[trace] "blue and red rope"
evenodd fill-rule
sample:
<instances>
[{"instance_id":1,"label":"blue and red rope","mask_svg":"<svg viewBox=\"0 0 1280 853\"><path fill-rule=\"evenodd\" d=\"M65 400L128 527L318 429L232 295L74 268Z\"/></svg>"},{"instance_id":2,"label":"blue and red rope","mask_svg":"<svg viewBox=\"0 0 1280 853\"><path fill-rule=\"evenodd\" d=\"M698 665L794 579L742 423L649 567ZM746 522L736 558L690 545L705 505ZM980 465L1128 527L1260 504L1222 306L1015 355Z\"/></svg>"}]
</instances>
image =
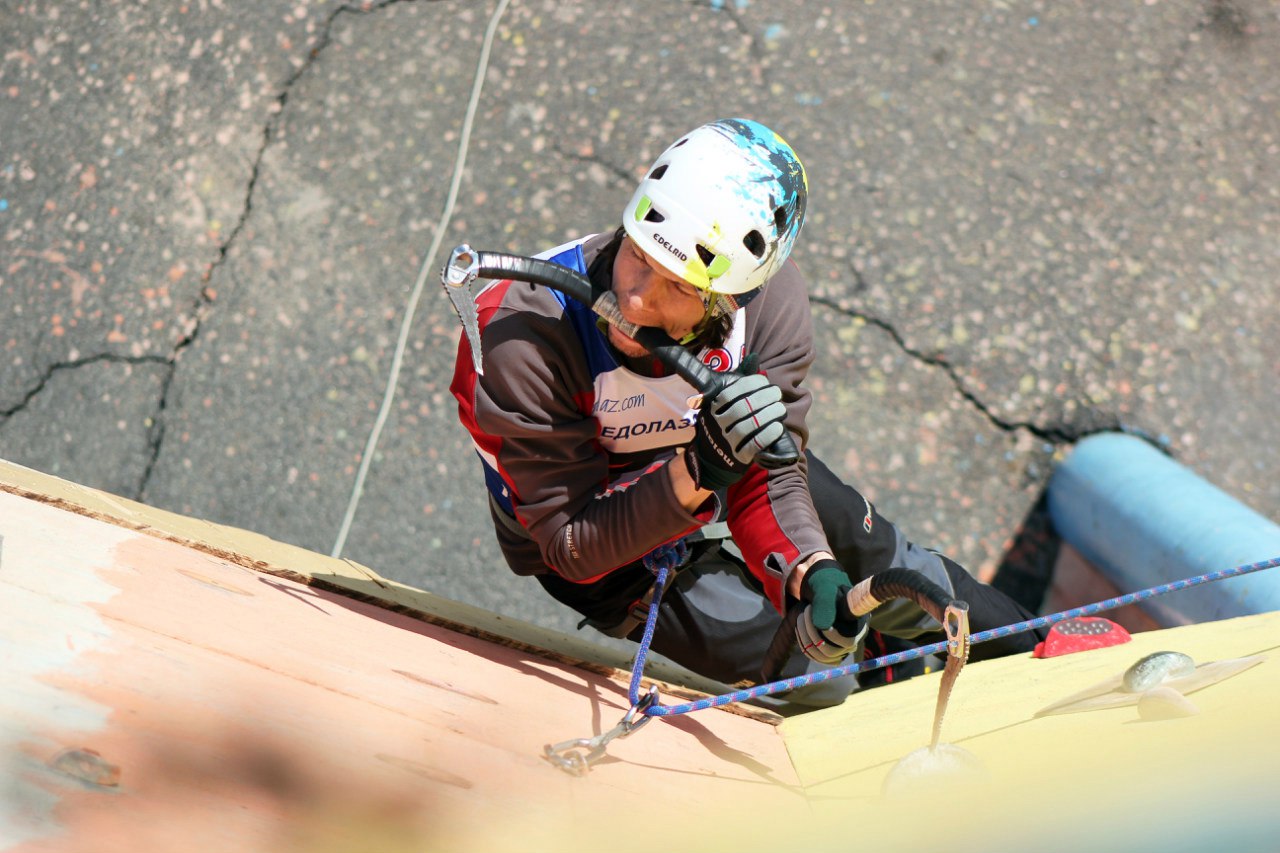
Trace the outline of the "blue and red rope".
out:
<instances>
[{"instance_id":1,"label":"blue and red rope","mask_svg":"<svg viewBox=\"0 0 1280 853\"><path fill-rule=\"evenodd\" d=\"M935 653L946 654L947 645L944 641L851 664L677 705L652 705L643 712L648 716L673 716L749 700L817 683L851 674L899 664ZM1271 559L1213 572L1157 586L1098 602L971 635L971 643L976 644L1056 624L1065 620L1094 614L1140 602L1164 594L1280 566L1280 556ZM660 594L654 595L633 670L629 696L634 708L639 702L639 688L645 660L656 622ZM667 570L663 568L658 573L657 587L660 591L665 583Z\"/></svg>"}]
</instances>

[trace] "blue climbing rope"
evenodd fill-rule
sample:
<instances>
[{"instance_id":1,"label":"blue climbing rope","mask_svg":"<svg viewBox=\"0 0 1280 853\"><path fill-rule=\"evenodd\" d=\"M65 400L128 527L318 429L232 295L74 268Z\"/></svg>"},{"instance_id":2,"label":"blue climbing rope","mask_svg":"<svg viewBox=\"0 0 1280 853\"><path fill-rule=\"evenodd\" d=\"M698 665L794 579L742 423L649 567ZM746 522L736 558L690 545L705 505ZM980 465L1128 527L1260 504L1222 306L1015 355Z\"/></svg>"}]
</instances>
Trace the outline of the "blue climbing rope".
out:
<instances>
[{"instance_id":1,"label":"blue climbing rope","mask_svg":"<svg viewBox=\"0 0 1280 853\"><path fill-rule=\"evenodd\" d=\"M861 662L803 675L721 695L670 706L658 704L645 708L644 714L648 716L673 716L749 700L817 683L855 673L868 671L905 662L935 653L946 653L947 643L943 641ZM1280 566L1280 556L1272 559L1209 573L1157 586L1076 608L973 634L970 643L975 644L1053 625L1068 619L1086 616L1129 605L1161 595L1204 584ZM629 695L633 708L639 703L639 687L648 648L653 636L661 590L665 585L666 568L659 571L656 591L650 609L644 634L633 671Z\"/></svg>"},{"instance_id":2,"label":"blue climbing rope","mask_svg":"<svg viewBox=\"0 0 1280 853\"><path fill-rule=\"evenodd\" d=\"M640 700L640 684L648 652L655 630L661 595L665 587L670 568L666 565L653 566L656 577L653 596L646 619L645 629L637 651L628 692L628 697L633 708L638 707Z\"/></svg>"}]
</instances>

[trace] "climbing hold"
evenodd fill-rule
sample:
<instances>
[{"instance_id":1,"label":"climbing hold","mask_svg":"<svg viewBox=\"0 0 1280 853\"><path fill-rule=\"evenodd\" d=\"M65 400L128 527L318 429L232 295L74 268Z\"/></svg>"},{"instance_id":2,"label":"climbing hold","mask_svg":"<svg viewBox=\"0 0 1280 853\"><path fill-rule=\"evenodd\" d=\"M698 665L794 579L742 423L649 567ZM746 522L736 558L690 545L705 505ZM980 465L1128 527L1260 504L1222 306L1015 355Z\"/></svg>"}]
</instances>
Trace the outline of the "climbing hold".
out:
<instances>
[{"instance_id":1,"label":"climbing hold","mask_svg":"<svg viewBox=\"0 0 1280 853\"><path fill-rule=\"evenodd\" d=\"M1142 693L1170 679L1191 674L1196 669L1194 661L1191 657L1182 653L1169 651L1160 651L1143 657L1128 668L1122 678L1124 689L1133 693Z\"/></svg>"},{"instance_id":2,"label":"climbing hold","mask_svg":"<svg viewBox=\"0 0 1280 853\"><path fill-rule=\"evenodd\" d=\"M1032 656L1038 658L1046 658L1122 644L1131 640L1131 636L1122 626L1106 618L1085 616L1068 619L1058 623L1050 630L1046 639L1036 645Z\"/></svg>"}]
</instances>

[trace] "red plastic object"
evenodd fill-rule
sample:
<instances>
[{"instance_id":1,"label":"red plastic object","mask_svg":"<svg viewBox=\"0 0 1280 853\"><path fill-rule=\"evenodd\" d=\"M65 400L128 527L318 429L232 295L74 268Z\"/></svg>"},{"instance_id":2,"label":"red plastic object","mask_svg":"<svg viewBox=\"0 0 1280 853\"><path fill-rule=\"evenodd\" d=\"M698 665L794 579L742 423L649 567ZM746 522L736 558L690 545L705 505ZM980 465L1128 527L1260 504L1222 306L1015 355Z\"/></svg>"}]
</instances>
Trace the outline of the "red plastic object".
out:
<instances>
[{"instance_id":1,"label":"red plastic object","mask_svg":"<svg viewBox=\"0 0 1280 853\"><path fill-rule=\"evenodd\" d=\"M1100 617L1077 617L1062 621L1052 627L1046 640L1037 644L1032 655L1037 658L1046 658L1122 644L1131 641L1131 635L1120 625L1108 619Z\"/></svg>"}]
</instances>

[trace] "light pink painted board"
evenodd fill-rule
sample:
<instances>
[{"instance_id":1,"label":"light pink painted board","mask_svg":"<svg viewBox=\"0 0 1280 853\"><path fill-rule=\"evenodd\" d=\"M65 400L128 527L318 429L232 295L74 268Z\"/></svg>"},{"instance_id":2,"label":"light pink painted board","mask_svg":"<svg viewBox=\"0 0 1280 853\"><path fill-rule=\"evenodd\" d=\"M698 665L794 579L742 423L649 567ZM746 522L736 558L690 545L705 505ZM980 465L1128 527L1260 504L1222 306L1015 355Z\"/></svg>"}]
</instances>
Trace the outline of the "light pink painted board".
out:
<instances>
[{"instance_id":1,"label":"light pink painted board","mask_svg":"<svg viewBox=\"0 0 1280 853\"><path fill-rule=\"evenodd\" d=\"M690 843L705 832L707 843L763 814L782 825L810 814L774 726L714 710L652 724L609 746L609 758L581 779L554 769L539 756L544 743L591 735L613 726L627 709L624 683L237 565L195 550L9 494L0 494L0 634L7 673L0 688L8 798L3 817L18 851L150 851L199 849L244 851L308 849L316 839L352 841L351 849L600 849L602 826L627 824L640 812L662 814L662 825ZM118 785L89 785L49 766L63 749L92 749L119 771Z\"/></svg>"}]
</instances>

